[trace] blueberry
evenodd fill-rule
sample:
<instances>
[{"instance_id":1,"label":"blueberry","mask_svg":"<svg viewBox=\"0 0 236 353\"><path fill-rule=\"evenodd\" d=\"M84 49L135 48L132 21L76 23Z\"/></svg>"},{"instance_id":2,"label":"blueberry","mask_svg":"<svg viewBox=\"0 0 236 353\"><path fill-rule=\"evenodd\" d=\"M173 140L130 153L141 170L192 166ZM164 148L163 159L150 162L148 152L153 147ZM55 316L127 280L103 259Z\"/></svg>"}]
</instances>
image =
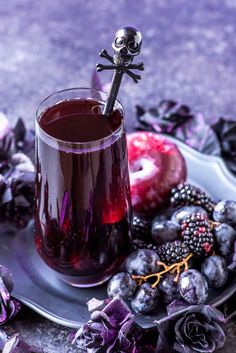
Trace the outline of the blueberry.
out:
<instances>
[{"instance_id":1,"label":"blueberry","mask_svg":"<svg viewBox=\"0 0 236 353\"><path fill-rule=\"evenodd\" d=\"M215 255L207 258L206 258L202 264L202 272L206 278L208 283L210 287L215 288L219 288L223 286L226 282L228 277L228 270L226 265L226 261L221 257L217 255Z\"/></svg>"},{"instance_id":2,"label":"blueberry","mask_svg":"<svg viewBox=\"0 0 236 353\"><path fill-rule=\"evenodd\" d=\"M213 219L218 222L225 223L227 223L231 225L236 225L236 201L225 200L221 200L215 207L213 213Z\"/></svg>"},{"instance_id":3,"label":"blueberry","mask_svg":"<svg viewBox=\"0 0 236 353\"><path fill-rule=\"evenodd\" d=\"M129 274L125 272L120 272L113 276L108 283L107 292L109 297L113 297L117 296L130 300L132 299L136 290L137 286L136 282L131 278L130 274Z\"/></svg>"},{"instance_id":4,"label":"blueberry","mask_svg":"<svg viewBox=\"0 0 236 353\"><path fill-rule=\"evenodd\" d=\"M175 240L179 238L180 236L180 226L175 223L171 221L167 220L161 222L159 221L154 218L152 225L152 235L153 239L157 242L158 245L166 244L164 243Z\"/></svg>"},{"instance_id":5,"label":"blueberry","mask_svg":"<svg viewBox=\"0 0 236 353\"><path fill-rule=\"evenodd\" d=\"M125 265L127 272L133 275L145 275L153 273L159 272L160 268L160 267L157 262L161 260L160 259L158 255L155 251L146 249L141 249L135 251L129 255L129 256L126 260Z\"/></svg>"},{"instance_id":6,"label":"blueberry","mask_svg":"<svg viewBox=\"0 0 236 353\"><path fill-rule=\"evenodd\" d=\"M207 216L208 215L206 211L206 210L199 206L187 206L183 207L174 212L171 218L171 221L175 223L180 224L189 216L195 213L199 213L203 214Z\"/></svg>"},{"instance_id":7,"label":"blueberry","mask_svg":"<svg viewBox=\"0 0 236 353\"><path fill-rule=\"evenodd\" d=\"M215 243L216 249L219 254L224 257L227 257L233 254L234 246L234 242L236 238L236 233L234 229L229 225L225 223L222 223L214 228L214 231L213 231L215 239Z\"/></svg>"},{"instance_id":8,"label":"blueberry","mask_svg":"<svg viewBox=\"0 0 236 353\"><path fill-rule=\"evenodd\" d=\"M162 292L164 302L167 304L171 303L173 300L180 299L181 297L178 286L178 284L175 280L176 276L176 274L172 274L168 273L168 275L167 273L161 282L160 281L159 287L161 294Z\"/></svg>"},{"instance_id":9,"label":"blueberry","mask_svg":"<svg viewBox=\"0 0 236 353\"><path fill-rule=\"evenodd\" d=\"M207 300L208 294L208 284L205 278L199 271L192 269L190 269L185 272L181 273L178 283L179 290L182 297L185 301L191 304L203 304Z\"/></svg>"},{"instance_id":10,"label":"blueberry","mask_svg":"<svg viewBox=\"0 0 236 353\"><path fill-rule=\"evenodd\" d=\"M134 298L131 302L131 305L133 309L136 313L146 313L152 311L157 305L159 296L159 292L158 288L152 288L151 284L147 283L145 283L141 285Z\"/></svg>"}]
</instances>

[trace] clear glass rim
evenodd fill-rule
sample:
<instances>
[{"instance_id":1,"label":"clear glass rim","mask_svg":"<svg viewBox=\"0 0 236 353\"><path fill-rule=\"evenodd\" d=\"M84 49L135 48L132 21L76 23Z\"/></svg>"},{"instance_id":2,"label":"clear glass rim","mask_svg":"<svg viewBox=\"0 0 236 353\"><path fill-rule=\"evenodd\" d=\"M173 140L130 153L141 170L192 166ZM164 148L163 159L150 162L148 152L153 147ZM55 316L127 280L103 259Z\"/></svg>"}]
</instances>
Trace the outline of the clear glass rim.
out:
<instances>
[{"instance_id":1,"label":"clear glass rim","mask_svg":"<svg viewBox=\"0 0 236 353\"><path fill-rule=\"evenodd\" d=\"M82 142L72 142L56 138L47 133L40 127L39 122L40 118L47 108L43 109L41 108L48 101L55 96L59 94L65 94L68 92L81 92L83 91L88 92L87 99L93 99L92 93L102 94L108 97L108 93L104 91L86 87L76 87L72 88L69 88L57 91L49 95L44 99L40 103L36 111L36 117L35 121L36 127L36 134L44 137L45 142L51 145L56 148L63 149L67 150L67 149L75 151L76 150L86 150L90 151L98 148L105 144L110 140L113 142L120 136L123 130L124 126L124 120L125 114L124 109L122 105L117 98L115 102L115 107L122 112L122 121L120 125L117 129L107 136L103 138L97 140ZM71 97L66 97L51 105L52 106L70 98ZM77 99L82 98L81 96ZM101 101L104 102L103 98ZM48 109L50 106L48 104Z\"/></svg>"}]
</instances>

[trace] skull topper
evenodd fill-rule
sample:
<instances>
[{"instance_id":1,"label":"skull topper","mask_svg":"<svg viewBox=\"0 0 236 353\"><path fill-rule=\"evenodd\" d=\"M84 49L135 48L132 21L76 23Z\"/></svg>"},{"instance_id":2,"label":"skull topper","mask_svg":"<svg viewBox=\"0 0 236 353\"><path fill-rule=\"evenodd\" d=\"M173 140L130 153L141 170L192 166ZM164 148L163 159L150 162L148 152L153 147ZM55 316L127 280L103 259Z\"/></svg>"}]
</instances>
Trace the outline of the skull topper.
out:
<instances>
[{"instance_id":1,"label":"skull topper","mask_svg":"<svg viewBox=\"0 0 236 353\"><path fill-rule=\"evenodd\" d=\"M97 71L110 70L114 70L114 73L110 92L104 110L103 114L110 114L113 108L118 92L122 78L123 74L125 73L133 79L137 83L141 78L141 76L131 71L132 70L139 70L143 71L144 67L143 62L133 64L133 58L140 53L142 42L142 38L141 34L139 30L132 26L125 26L120 29L116 32L114 40L112 44L112 48L114 49L114 53L113 57L105 50L101 50L100 56L110 62L110 65L96 64Z\"/></svg>"},{"instance_id":2,"label":"skull topper","mask_svg":"<svg viewBox=\"0 0 236 353\"><path fill-rule=\"evenodd\" d=\"M140 53L142 42L142 37L140 31L134 27L130 26L129 26L119 29L116 33L115 38L112 44L112 46L115 52L115 58L119 59L117 58L123 57L124 61L128 63L132 61L134 56L138 55Z\"/></svg>"}]
</instances>

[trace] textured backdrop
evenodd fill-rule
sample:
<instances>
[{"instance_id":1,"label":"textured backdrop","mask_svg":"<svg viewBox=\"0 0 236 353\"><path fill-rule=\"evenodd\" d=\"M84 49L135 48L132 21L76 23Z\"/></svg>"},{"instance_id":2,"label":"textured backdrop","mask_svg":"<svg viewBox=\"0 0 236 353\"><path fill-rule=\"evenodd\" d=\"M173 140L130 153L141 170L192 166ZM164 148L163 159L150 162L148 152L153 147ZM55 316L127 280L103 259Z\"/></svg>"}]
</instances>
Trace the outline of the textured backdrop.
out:
<instances>
[{"instance_id":1,"label":"textured backdrop","mask_svg":"<svg viewBox=\"0 0 236 353\"><path fill-rule=\"evenodd\" d=\"M0 107L14 122L20 115L32 127L34 123L34 113L39 102L49 94L57 90L78 86L90 86L91 76L95 63L99 61L98 52L103 48L111 50L110 46L115 31L124 24L133 24L142 31L144 40L142 54L146 69L141 82L135 86L130 78L125 79L119 97L126 109L127 125L132 126L134 121L134 108L137 103L148 107L163 98L172 98L188 104L196 111L202 111L210 121L222 115L236 120L236 106L235 102L236 86L236 0L114 0L0 0ZM57 353L76 352L67 343L70 330L62 328L27 310L7 328L9 332L20 331L28 341L44 345L45 353ZM233 352L236 347L236 324L228 326L229 332L228 342L223 352ZM108 73L100 73L105 83L111 78Z\"/></svg>"}]
</instances>

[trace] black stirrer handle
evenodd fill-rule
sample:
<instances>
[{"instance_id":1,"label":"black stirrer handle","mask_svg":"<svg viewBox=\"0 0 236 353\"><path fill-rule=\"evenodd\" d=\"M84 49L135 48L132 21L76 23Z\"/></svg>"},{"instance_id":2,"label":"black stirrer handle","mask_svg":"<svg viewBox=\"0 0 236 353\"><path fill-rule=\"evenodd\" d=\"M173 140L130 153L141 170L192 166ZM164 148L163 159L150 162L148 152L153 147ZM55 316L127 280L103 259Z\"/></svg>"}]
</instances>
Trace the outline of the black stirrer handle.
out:
<instances>
[{"instance_id":1,"label":"black stirrer handle","mask_svg":"<svg viewBox=\"0 0 236 353\"><path fill-rule=\"evenodd\" d=\"M114 51L113 57L108 54L106 50L102 50L102 51L99 55L109 61L110 65L96 64L97 71L110 70L114 70L114 72L111 86L107 101L106 101L103 113L105 115L109 115L113 110L114 106L118 93L122 79L124 73L131 77L136 83L142 78L140 76L130 70L144 70L144 66L142 62L135 64L133 62L134 57L140 53L142 42L142 37L140 31L136 28L132 26L126 26L121 28L116 32L114 40L112 44Z\"/></svg>"}]
</instances>

